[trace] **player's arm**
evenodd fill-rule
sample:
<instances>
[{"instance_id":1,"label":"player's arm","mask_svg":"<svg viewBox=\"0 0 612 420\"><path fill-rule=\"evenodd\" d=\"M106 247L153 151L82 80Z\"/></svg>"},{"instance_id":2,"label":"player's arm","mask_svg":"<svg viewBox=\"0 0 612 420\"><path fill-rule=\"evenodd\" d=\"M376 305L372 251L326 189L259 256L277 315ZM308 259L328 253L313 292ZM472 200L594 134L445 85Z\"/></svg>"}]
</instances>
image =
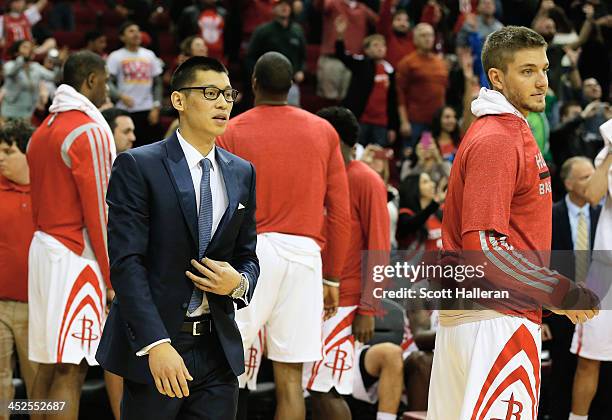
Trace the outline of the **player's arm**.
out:
<instances>
[{"instance_id":1,"label":"player's arm","mask_svg":"<svg viewBox=\"0 0 612 420\"><path fill-rule=\"evenodd\" d=\"M335 140L328 161L325 201L325 207L327 211L327 233L326 244L329 261L331 262L324 273L324 279L339 281L348 248L350 237L350 221L349 198L348 182L344 162L340 152L338 136L334 131Z\"/></svg>"},{"instance_id":2,"label":"player's arm","mask_svg":"<svg viewBox=\"0 0 612 420\"><path fill-rule=\"evenodd\" d=\"M111 288L109 268L109 261L107 251L107 210L105 200L112 162L111 141L97 125L90 124L90 128L81 133L70 146L63 158L65 163L69 166L79 194L85 226L90 243L107 287Z\"/></svg>"},{"instance_id":3,"label":"player's arm","mask_svg":"<svg viewBox=\"0 0 612 420\"><path fill-rule=\"evenodd\" d=\"M387 205L387 191L382 179L368 179L361 183L364 191L360 198L360 214L361 228L366 237L367 263L368 273L375 266L383 266L388 264L390 248L390 223ZM366 315L374 315L377 311L381 300L373 298L373 291L375 287L380 287L380 284L374 282L370 276L362 276L361 295L358 313Z\"/></svg>"},{"instance_id":4,"label":"player's arm","mask_svg":"<svg viewBox=\"0 0 612 420\"><path fill-rule=\"evenodd\" d=\"M170 338L154 302L148 280L148 273L145 265L149 243L149 205L148 188L135 159L129 151L117 156L112 171L107 197L109 208L108 233L112 280L121 316L134 332L134 339L130 340L131 349L137 353L149 345Z\"/></svg>"},{"instance_id":5,"label":"player's arm","mask_svg":"<svg viewBox=\"0 0 612 420\"><path fill-rule=\"evenodd\" d=\"M584 195L592 206L596 206L606 194L608 190L608 182L610 169L612 165L612 147L607 147L610 151L597 167L593 175L587 184Z\"/></svg>"}]
</instances>

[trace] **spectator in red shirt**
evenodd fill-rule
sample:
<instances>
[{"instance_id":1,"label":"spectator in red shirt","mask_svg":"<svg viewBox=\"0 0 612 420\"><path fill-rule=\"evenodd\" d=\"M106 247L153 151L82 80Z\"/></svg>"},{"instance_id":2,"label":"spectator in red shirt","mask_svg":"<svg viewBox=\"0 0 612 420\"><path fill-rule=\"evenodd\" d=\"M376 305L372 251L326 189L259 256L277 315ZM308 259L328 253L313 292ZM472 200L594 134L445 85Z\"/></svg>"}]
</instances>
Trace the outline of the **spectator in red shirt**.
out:
<instances>
[{"instance_id":1,"label":"spectator in red shirt","mask_svg":"<svg viewBox=\"0 0 612 420\"><path fill-rule=\"evenodd\" d=\"M217 59L223 61L225 56L224 48L225 26L225 22L226 10L217 5L217 0L199 0L196 5L186 8L180 16L178 25L180 40L192 35L199 35L205 42L209 56Z\"/></svg>"},{"instance_id":2,"label":"spectator in red shirt","mask_svg":"<svg viewBox=\"0 0 612 420\"><path fill-rule=\"evenodd\" d=\"M313 6L323 12L323 28L321 48L317 72L317 94L325 99L342 100L346 94L349 83L350 73L340 60L334 57L335 48L334 47L336 36L335 22L338 16L342 16L348 20L347 31L345 35L345 46L349 53L358 54L362 52L363 39L368 35L368 25L376 23L378 18L376 13L362 3L348 0L314 0Z\"/></svg>"},{"instance_id":3,"label":"spectator in red shirt","mask_svg":"<svg viewBox=\"0 0 612 420\"><path fill-rule=\"evenodd\" d=\"M345 50L344 37L347 27L347 20L340 16L336 22L336 29L338 38L336 42L336 56L353 73L346 97L342 104L351 110L360 123L359 143L363 145L374 143L385 147L394 141L398 124L396 101L395 74L392 66L385 60L386 48L385 38L381 34L370 35L364 39L364 56L349 55Z\"/></svg>"},{"instance_id":4,"label":"spectator in red shirt","mask_svg":"<svg viewBox=\"0 0 612 420\"><path fill-rule=\"evenodd\" d=\"M420 137L423 131L430 129L434 113L445 103L445 96L448 83L448 67L443 58L433 52L434 42L434 31L431 25L424 23L416 25L414 32L414 40L417 50L400 61L397 68L397 82L400 125L401 134L405 137L410 137L409 147L413 147Z\"/></svg>"},{"instance_id":5,"label":"spectator in red shirt","mask_svg":"<svg viewBox=\"0 0 612 420\"><path fill-rule=\"evenodd\" d=\"M28 250L34 231L30 194L29 169L25 154L28 142L34 129L24 121L16 120L7 123L0 132L0 307L0 399L5 402L14 399L13 376L13 357L15 350L25 384L28 396L32 396L32 388L37 369L37 364L28 360L28 267Z\"/></svg>"},{"instance_id":6,"label":"spectator in red shirt","mask_svg":"<svg viewBox=\"0 0 612 420\"><path fill-rule=\"evenodd\" d=\"M41 0L27 7L26 0L9 0L6 5L8 12L0 17L0 42L4 49L4 59L8 58L7 53L12 45L17 41L22 40L34 41L31 30L32 26L42 19L41 13L47 4L47 0ZM44 51L38 51L41 53Z\"/></svg>"},{"instance_id":7,"label":"spectator in red shirt","mask_svg":"<svg viewBox=\"0 0 612 420\"><path fill-rule=\"evenodd\" d=\"M381 6L379 20L377 26L377 32L384 36L387 44L387 54L386 59L395 69L401 59L415 50L408 12L404 9L396 8L393 12L392 9L397 6L398 0L384 0Z\"/></svg>"}]
</instances>

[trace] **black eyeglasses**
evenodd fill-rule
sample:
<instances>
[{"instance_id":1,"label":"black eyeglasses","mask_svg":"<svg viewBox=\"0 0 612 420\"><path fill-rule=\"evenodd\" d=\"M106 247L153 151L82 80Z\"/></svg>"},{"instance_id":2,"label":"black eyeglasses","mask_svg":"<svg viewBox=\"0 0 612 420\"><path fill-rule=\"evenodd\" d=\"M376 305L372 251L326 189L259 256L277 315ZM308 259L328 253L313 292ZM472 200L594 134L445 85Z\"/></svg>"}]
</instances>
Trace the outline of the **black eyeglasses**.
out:
<instances>
[{"instance_id":1,"label":"black eyeglasses","mask_svg":"<svg viewBox=\"0 0 612 420\"><path fill-rule=\"evenodd\" d=\"M225 99L229 104L235 101L238 95L238 90L232 88L228 88L223 90L215 86L197 86L195 87L185 87L178 89L178 91L189 90L201 90L205 99L213 101L217 99L222 92Z\"/></svg>"}]
</instances>

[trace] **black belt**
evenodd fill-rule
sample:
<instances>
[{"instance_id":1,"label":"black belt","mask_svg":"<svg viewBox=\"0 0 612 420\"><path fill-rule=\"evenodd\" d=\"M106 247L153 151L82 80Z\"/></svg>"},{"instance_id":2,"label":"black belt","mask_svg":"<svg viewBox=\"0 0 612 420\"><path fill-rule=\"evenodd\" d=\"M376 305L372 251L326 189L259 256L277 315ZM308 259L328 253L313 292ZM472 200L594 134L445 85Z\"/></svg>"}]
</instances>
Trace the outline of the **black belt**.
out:
<instances>
[{"instance_id":1,"label":"black belt","mask_svg":"<svg viewBox=\"0 0 612 420\"><path fill-rule=\"evenodd\" d=\"M198 336L212 333L213 329L212 320L209 315L202 318L198 317L193 321L185 320L181 326L180 331L186 333L188 333L194 336Z\"/></svg>"}]
</instances>

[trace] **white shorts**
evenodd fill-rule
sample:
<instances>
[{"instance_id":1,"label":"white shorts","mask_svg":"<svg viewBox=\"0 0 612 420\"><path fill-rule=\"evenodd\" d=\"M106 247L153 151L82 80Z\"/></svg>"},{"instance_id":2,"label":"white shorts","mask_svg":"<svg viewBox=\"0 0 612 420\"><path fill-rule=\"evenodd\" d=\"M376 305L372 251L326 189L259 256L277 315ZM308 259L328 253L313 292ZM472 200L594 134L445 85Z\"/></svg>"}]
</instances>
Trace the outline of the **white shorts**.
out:
<instances>
[{"instance_id":1,"label":"white shorts","mask_svg":"<svg viewBox=\"0 0 612 420\"><path fill-rule=\"evenodd\" d=\"M491 418L533 420L537 419L540 384L541 330L539 325L520 317L503 316L498 318L467 323L455 326L439 326L436 336L435 348L428 403L427 420L462 420Z\"/></svg>"},{"instance_id":2,"label":"white shorts","mask_svg":"<svg viewBox=\"0 0 612 420\"><path fill-rule=\"evenodd\" d=\"M82 257L75 254L50 235L37 231L34 235L29 251L28 283L29 293L29 359L36 362L51 364L62 363L79 364L84 357L89 365L98 365L95 358L105 318L106 288L97 262L86 240L86 248Z\"/></svg>"},{"instance_id":3,"label":"white shorts","mask_svg":"<svg viewBox=\"0 0 612 420\"><path fill-rule=\"evenodd\" d=\"M246 361L249 357L248 350L254 342L261 328L266 325L265 339L267 347L267 356L270 360L288 363L300 363L320 360L322 356L322 344L321 340L323 313L322 265L319 247L313 239L299 236L274 233L264 233L257 236L257 252L260 268L260 274L253 298L249 305L236 312L236 321L242 336Z\"/></svg>"},{"instance_id":4,"label":"white shorts","mask_svg":"<svg viewBox=\"0 0 612 420\"><path fill-rule=\"evenodd\" d=\"M594 260L590 267L587 282L587 286L594 291L598 296L602 296L600 307L602 308L598 315L584 323L576 325L570 351L579 356L587 359L603 361L612 361L612 291L606 290L609 286L612 267L604 263Z\"/></svg>"},{"instance_id":5,"label":"white shorts","mask_svg":"<svg viewBox=\"0 0 612 420\"><path fill-rule=\"evenodd\" d=\"M366 351L371 346L367 345L357 345L355 351L355 357L354 355L355 364L353 376L353 390L352 395L355 399L372 404L376 404L378 400L378 380L368 387L365 385L360 366L360 361L362 353Z\"/></svg>"},{"instance_id":6,"label":"white shorts","mask_svg":"<svg viewBox=\"0 0 612 420\"><path fill-rule=\"evenodd\" d=\"M305 363L303 367L303 376L302 380L303 388L309 391L328 392L334 387L339 394L348 395L352 393L354 371L359 369L358 361L355 357L355 342L352 333L352 324L357 311L357 305L347 307L339 307L337 312L334 316L323 323L324 356L322 360L315 362Z\"/></svg>"},{"instance_id":7,"label":"white shorts","mask_svg":"<svg viewBox=\"0 0 612 420\"><path fill-rule=\"evenodd\" d=\"M266 333L266 328L265 326L258 332L256 340L254 340L252 344L245 352L245 373L238 377L240 389L248 388L250 390L256 390L257 379L266 345L265 341Z\"/></svg>"}]
</instances>

